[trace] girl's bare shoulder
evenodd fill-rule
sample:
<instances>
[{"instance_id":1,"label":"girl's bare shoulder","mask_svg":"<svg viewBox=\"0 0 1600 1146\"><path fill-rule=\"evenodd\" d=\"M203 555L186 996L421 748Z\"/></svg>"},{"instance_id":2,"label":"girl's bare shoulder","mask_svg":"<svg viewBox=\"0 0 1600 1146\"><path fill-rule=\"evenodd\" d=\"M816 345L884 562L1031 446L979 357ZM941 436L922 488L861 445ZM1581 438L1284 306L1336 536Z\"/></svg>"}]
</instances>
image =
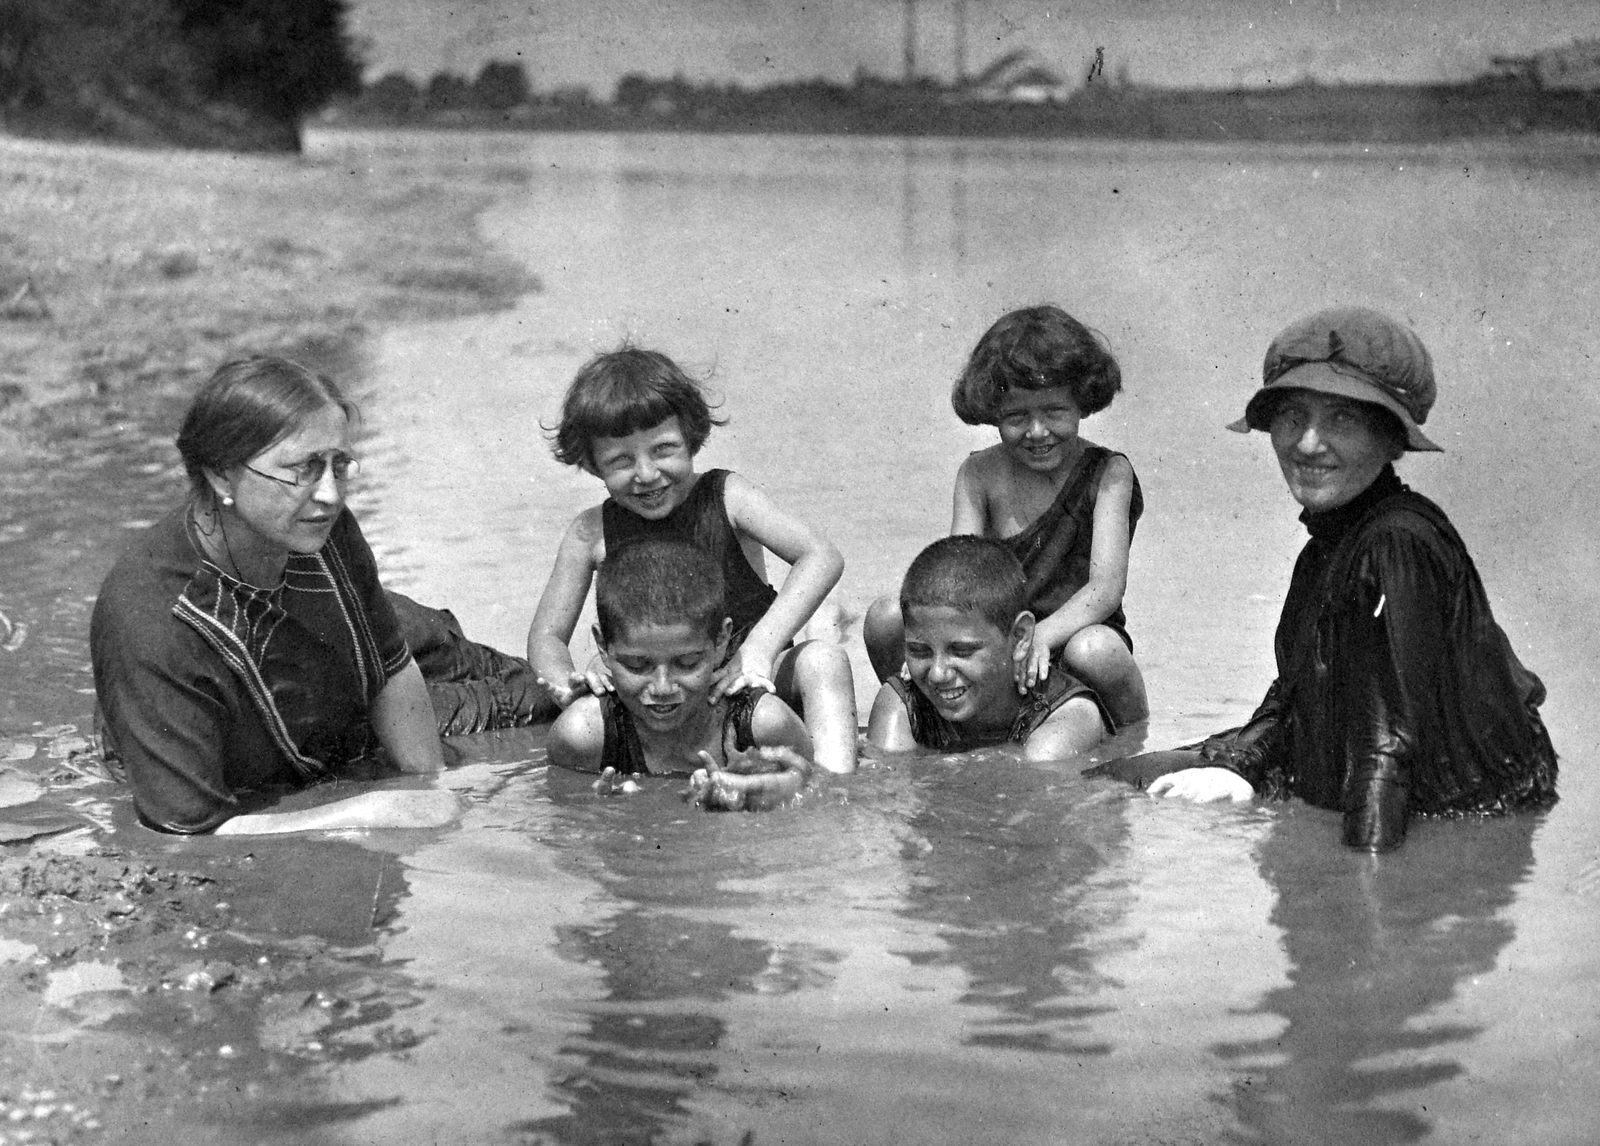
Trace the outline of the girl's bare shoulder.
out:
<instances>
[{"instance_id":1,"label":"girl's bare shoulder","mask_svg":"<svg viewBox=\"0 0 1600 1146\"><path fill-rule=\"evenodd\" d=\"M1004 479L1009 473L1009 459L1002 444L997 444L971 453L962 462L959 472L970 479L989 485Z\"/></svg>"}]
</instances>

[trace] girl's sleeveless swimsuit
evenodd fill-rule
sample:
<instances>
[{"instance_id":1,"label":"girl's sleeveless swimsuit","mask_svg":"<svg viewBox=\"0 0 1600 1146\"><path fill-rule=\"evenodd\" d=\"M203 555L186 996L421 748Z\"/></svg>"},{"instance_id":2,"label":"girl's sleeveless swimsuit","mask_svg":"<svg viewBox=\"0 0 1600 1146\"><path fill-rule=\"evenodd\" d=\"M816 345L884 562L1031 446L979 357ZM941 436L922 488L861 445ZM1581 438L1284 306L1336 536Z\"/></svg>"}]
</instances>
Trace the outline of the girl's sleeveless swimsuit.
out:
<instances>
[{"instance_id":1,"label":"girl's sleeveless swimsuit","mask_svg":"<svg viewBox=\"0 0 1600 1146\"><path fill-rule=\"evenodd\" d=\"M644 519L608 498L602 505L602 521L605 549L608 555L640 539L666 537L686 540L713 556L722 568L726 584L728 609L733 621L733 638L729 645L731 655L777 597L776 591L750 566L726 513L724 498L725 483L730 471L715 468L702 474L687 498L668 515L660 520Z\"/></svg>"},{"instance_id":2,"label":"girl's sleeveless swimsuit","mask_svg":"<svg viewBox=\"0 0 1600 1146\"><path fill-rule=\"evenodd\" d=\"M1052 506L1021 533L1001 540L1018 558L1025 570L1027 607L1041 618L1053 613L1088 582L1093 538L1093 519L1101 477L1111 457L1121 456L1103 447L1088 443ZM1135 474L1129 509L1129 543L1143 508L1142 490ZM1126 629L1126 617L1121 605L1101 623L1115 630L1132 651L1133 643Z\"/></svg>"}]
</instances>

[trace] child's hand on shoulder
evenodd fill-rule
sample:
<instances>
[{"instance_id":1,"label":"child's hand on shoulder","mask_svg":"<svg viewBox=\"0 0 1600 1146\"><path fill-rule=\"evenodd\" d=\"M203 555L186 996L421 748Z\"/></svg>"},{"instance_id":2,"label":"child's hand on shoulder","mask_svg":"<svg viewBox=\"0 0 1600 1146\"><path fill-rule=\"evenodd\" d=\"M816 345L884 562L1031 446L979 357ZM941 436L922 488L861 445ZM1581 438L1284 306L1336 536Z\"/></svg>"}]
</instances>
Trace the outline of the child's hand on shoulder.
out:
<instances>
[{"instance_id":1,"label":"child's hand on shoulder","mask_svg":"<svg viewBox=\"0 0 1600 1146\"><path fill-rule=\"evenodd\" d=\"M1051 653L1050 647L1036 637L1020 643L1013 656L1014 680L1019 693L1024 695L1031 691L1037 683L1048 679L1050 671Z\"/></svg>"},{"instance_id":2,"label":"child's hand on shoulder","mask_svg":"<svg viewBox=\"0 0 1600 1146\"><path fill-rule=\"evenodd\" d=\"M747 643L740 648L716 674L707 700L714 705L725 696L749 689L758 689L775 694L777 690L772 678L773 670L772 664L773 658L752 650Z\"/></svg>"},{"instance_id":3,"label":"child's hand on shoulder","mask_svg":"<svg viewBox=\"0 0 1600 1146\"><path fill-rule=\"evenodd\" d=\"M584 671L570 671L563 682L551 682L541 675L536 677L536 681L544 688L562 709L566 709L576 700L585 695L600 696L614 691L614 682L603 658L596 654Z\"/></svg>"},{"instance_id":4,"label":"child's hand on shoulder","mask_svg":"<svg viewBox=\"0 0 1600 1146\"><path fill-rule=\"evenodd\" d=\"M705 767L696 771L690 778L689 800L705 810L758 811L778 807L794 798L807 783L812 769L812 763L794 749L786 746L765 746L730 756L726 767L720 766L709 753L702 751L699 755Z\"/></svg>"}]
</instances>

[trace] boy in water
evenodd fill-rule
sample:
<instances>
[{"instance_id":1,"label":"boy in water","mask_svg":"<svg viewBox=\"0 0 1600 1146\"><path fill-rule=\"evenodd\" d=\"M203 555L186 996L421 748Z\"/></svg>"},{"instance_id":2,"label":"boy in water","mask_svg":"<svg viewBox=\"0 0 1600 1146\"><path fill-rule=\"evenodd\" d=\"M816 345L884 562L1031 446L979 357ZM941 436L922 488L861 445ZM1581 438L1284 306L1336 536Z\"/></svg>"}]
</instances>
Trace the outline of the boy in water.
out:
<instances>
[{"instance_id":1,"label":"boy in water","mask_svg":"<svg viewBox=\"0 0 1600 1146\"><path fill-rule=\"evenodd\" d=\"M846 652L836 644L815 640L791 644L837 582L844 566L837 549L797 518L777 507L749 481L724 469L696 473L693 460L716 423L699 385L661 353L629 347L591 359L577 374L565 397L553 448L557 459L598 476L611 496L578 516L565 533L530 627L527 657L557 703L565 708L582 694L608 691L611 683L602 662L577 673L568 647L594 573L610 552L645 537L681 537L707 552L722 569L733 623L726 664L717 666L708 699L713 704L745 688L767 688L803 715L815 745L815 763L831 772L847 773L856 767L857 733L853 678ZM764 578L766 549L792 566L776 592Z\"/></svg>"},{"instance_id":2,"label":"boy in water","mask_svg":"<svg viewBox=\"0 0 1600 1146\"><path fill-rule=\"evenodd\" d=\"M634 790L633 777L644 774L691 773L691 793L698 804L733 810L770 808L796 796L810 775L811 740L803 723L783 701L762 690L747 690L712 698L717 667L724 661L733 629L721 570L706 552L678 539L647 539L609 554L600 567L596 592L598 623L594 634L613 688L574 700L554 722L547 745L552 764L601 773L597 791Z\"/></svg>"},{"instance_id":3,"label":"boy in water","mask_svg":"<svg viewBox=\"0 0 1600 1146\"><path fill-rule=\"evenodd\" d=\"M956 475L950 535L973 534L1001 541L1021 561L1027 581L1027 605L1037 619L1029 656L1018 664L1018 687L1024 691L1063 668L1093 686L1120 726L1148 716L1145 684L1133 656L1123 606L1131 542L1143 505L1138 481L1127 458L1079 436L1080 420L1108 407L1121 385L1119 366L1100 337L1058 307L1043 304L1004 314L979 340L952 391L953 411L967 424L996 426L1000 442L968 456ZM875 601L866 618L864 636L872 662L881 679L899 673L901 618L892 596Z\"/></svg>"},{"instance_id":4,"label":"boy in water","mask_svg":"<svg viewBox=\"0 0 1600 1146\"><path fill-rule=\"evenodd\" d=\"M1020 694L1016 685L1018 671L1032 655L1037 626L1034 615L1026 609L1026 581L1020 562L1002 542L963 534L944 538L925 548L910 565L900 590L899 605L904 621L904 674L887 679L874 702L867 732L868 743L880 750L901 751L922 747L952 752L1005 743L1019 744L1028 759L1061 759L1087 751L1116 726L1097 693L1064 671L1055 671Z\"/></svg>"}]
</instances>

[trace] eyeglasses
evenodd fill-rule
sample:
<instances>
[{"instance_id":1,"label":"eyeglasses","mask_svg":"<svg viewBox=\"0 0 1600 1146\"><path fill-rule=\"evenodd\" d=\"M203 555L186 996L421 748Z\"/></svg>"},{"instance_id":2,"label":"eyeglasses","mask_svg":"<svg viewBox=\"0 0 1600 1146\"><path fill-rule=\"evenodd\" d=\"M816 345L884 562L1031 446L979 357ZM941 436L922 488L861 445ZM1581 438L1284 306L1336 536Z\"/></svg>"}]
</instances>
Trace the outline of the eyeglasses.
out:
<instances>
[{"instance_id":1,"label":"eyeglasses","mask_svg":"<svg viewBox=\"0 0 1600 1146\"><path fill-rule=\"evenodd\" d=\"M343 453L313 456L289 468L293 476L287 478L267 473L245 462L245 468L262 477L291 488L300 489L320 483L325 473L331 470L334 479L339 482L347 481L359 473L360 464L358 459Z\"/></svg>"}]
</instances>

